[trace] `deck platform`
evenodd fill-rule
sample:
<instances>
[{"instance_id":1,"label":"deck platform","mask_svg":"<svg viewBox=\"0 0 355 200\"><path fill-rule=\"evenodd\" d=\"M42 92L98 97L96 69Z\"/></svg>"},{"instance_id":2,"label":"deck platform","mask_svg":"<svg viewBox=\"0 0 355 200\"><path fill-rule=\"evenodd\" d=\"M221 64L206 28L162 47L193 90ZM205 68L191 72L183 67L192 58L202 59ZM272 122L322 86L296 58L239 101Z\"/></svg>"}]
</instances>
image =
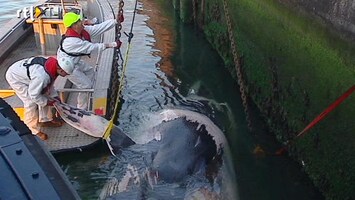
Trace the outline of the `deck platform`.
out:
<instances>
[{"instance_id":1,"label":"deck platform","mask_svg":"<svg viewBox=\"0 0 355 200\"><path fill-rule=\"evenodd\" d=\"M97 143L101 142L102 138L96 138L88 135L66 124L61 127L53 128L42 128L43 132L47 133L49 137L45 144L52 153L77 150L81 151L86 148L91 147ZM100 81L95 81L94 92L90 94L91 107L92 111L99 110L101 115L105 115L108 101L108 95L110 88L110 79L111 75L114 51L113 49L107 49L103 55L93 54L90 58L84 57L85 61L89 63L93 66L100 66L97 71L97 77L100 77ZM0 89L7 90L11 89L4 77L7 69L10 65L18 60L34 56L38 56L41 54L41 50L36 43L36 39L33 32L29 32L25 38L21 43L5 57L0 60L0 72L2 75L0 83ZM99 5L100 9L93 9L91 5L83 5L88 11L87 16L95 16L101 21L113 18L114 16L111 7L107 1L102 1L98 0L95 4ZM112 30L105 32L102 37L97 38L93 38L93 42L101 42L114 41L115 31L113 28ZM3 99L14 108L20 108L24 106L22 102L16 95ZM74 92L65 92L66 99L66 103L70 104L75 106L77 94ZM60 83L54 83L61 89L67 87L67 79L59 78ZM55 56L55 52L47 52L47 56Z\"/></svg>"}]
</instances>

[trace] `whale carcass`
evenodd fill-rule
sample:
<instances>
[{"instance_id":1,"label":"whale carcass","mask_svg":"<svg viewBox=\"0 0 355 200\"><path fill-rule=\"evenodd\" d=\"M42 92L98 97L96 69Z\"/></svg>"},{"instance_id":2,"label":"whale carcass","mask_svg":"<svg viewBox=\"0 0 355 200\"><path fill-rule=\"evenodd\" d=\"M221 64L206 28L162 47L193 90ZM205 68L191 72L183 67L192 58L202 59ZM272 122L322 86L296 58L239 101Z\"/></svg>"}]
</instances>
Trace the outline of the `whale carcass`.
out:
<instances>
[{"instance_id":1,"label":"whale carcass","mask_svg":"<svg viewBox=\"0 0 355 200\"><path fill-rule=\"evenodd\" d=\"M141 126L139 135L131 138L137 143L121 150L121 154L117 155L116 166L112 171L111 176L107 183L102 190L99 199L166 199L170 198L177 199L237 199L237 186L235 180L235 175L228 144L222 131L206 116L193 111L174 109L166 109L159 113L153 115Z\"/></svg>"}]
</instances>

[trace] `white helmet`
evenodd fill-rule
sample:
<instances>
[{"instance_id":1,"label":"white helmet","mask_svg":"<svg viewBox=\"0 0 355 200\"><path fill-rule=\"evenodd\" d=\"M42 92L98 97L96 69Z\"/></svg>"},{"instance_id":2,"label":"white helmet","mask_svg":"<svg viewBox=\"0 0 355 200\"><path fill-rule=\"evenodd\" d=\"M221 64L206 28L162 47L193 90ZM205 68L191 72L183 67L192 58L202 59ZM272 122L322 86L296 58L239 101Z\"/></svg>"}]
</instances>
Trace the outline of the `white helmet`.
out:
<instances>
[{"instance_id":1,"label":"white helmet","mask_svg":"<svg viewBox=\"0 0 355 200\"><path fill-rule=\"evenodd\" d=\"M63 57L59 59L58 62L59 65L61 69L62 69L68 74L72 74L72 73L74 69L74 64L72 60L73 59L71 59L67 57Z\"/></svg>"}]
</instances>

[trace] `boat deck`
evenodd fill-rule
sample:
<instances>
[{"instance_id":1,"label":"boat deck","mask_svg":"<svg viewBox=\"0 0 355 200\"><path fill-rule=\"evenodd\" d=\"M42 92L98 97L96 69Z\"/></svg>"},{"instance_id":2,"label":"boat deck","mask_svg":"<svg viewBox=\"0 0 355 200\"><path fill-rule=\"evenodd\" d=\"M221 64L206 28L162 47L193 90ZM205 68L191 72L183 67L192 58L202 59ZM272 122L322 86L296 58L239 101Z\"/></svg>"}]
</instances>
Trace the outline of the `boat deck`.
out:
<instances>
[{"instance_id":1,"label":"boat deck","mask_svg":"<svg viewBox=\"0 0 355 200\"><path fill-rule=\"evenodd\" d=\"M99 66L96 71L96 77L100 77L100 81L94 81L94 87L89 99L91 111L102 116L107 116L112 112L113 108L111 99L117 99L114 95L116 85L111 84L118 81L117 73L115 73L116 68L113 64L115 53L114 49L108 49L98 57L98 53L92 53L91 58L83 57L84 61L94 66ZM90 136L66 124L61 127L55 128L42 128L43 132L47 133L49 137L47 141L44 142L52 153L76 150L80 151L102 141L102 139ZM9 54L4 55L0 59L0 73L3 74L0 78L0 90L7 90L11 89L5 78L5 73L9 66L20 59L41 55L41 49L38 42L38 33L35 34L36 31L26 33L27 37L20 36L25 40L14 46L6 46L0 37L0 48L9 50ZM97 0L92 2L86 1L79 1L87 17L91 16L96 17L101 21L114 18L111 5L108 1ZM115 40L115 29L110 29L100 36L96 38L92 38L93 42L111 42ZM15 95L4 99L12 108L23 108L23 102ZM65 91L64 94L68 94L65 102L76 107L77 93ZM56 79L55 88L59 85L58 89L63 89L64 84L62 76ZM1 32L12 32L13 28L5 27L1 28ZM47 51L47 56L55 56L56 52ZM8 29L7 31L3 29Z\"/></svg>"},{"instance_id":2,"label":"boat deck","mask_svg":"<svg viewBox=\"0 0 355 200\"><path fill-rule=\"evenodd\" d=\"M85 148L93 145L101 140L101 138L96 138L88 135L74 128L67 124L65 124L61 127L56 128L46 127L42 128L43 132L48 133L48 140L44 142L52 153L67 151L78 150L80 151ZM19 45L15 50L10 53L7 57L0 65L0 73L4 75L8 67L13 63L18 60L29 57L41 55L36 45L34 35L29 35L24 42ZM14 108L22 108L23 104L21 100L15 95L4 99L4 100ZM0 89L11 89L3 75L0 85ZM68 96L67 103L74 105L76 101L76 97L75 93ZM95 60L96 62L96 57L92 55L92 58L85 61L94 65Z\"/></svg>"}]
</instances>

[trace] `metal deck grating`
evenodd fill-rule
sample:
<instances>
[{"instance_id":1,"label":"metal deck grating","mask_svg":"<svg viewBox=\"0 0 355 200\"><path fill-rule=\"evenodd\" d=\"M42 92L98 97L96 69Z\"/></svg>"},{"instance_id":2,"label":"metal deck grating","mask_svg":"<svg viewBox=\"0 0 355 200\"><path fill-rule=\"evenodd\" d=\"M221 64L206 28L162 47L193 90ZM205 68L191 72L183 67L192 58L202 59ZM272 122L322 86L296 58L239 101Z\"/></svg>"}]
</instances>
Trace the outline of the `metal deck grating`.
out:
<instances>
[{"instance_id":1,"label":"metal deck grating","mask_svg":"<svg viewBox=\"0 0 355 200\"><path fill-rule=\"evenodd\" d=\"M83 133L81 131L74 129L69 125L65 123L62 127L54 128L48 128L50 127L43 128L43 131L49 135L48 139L45 143L51 151L55 152L62 151L70 150L81 149L96 142L102 138L96 138Z\"/></svg>"}]
</instances>

